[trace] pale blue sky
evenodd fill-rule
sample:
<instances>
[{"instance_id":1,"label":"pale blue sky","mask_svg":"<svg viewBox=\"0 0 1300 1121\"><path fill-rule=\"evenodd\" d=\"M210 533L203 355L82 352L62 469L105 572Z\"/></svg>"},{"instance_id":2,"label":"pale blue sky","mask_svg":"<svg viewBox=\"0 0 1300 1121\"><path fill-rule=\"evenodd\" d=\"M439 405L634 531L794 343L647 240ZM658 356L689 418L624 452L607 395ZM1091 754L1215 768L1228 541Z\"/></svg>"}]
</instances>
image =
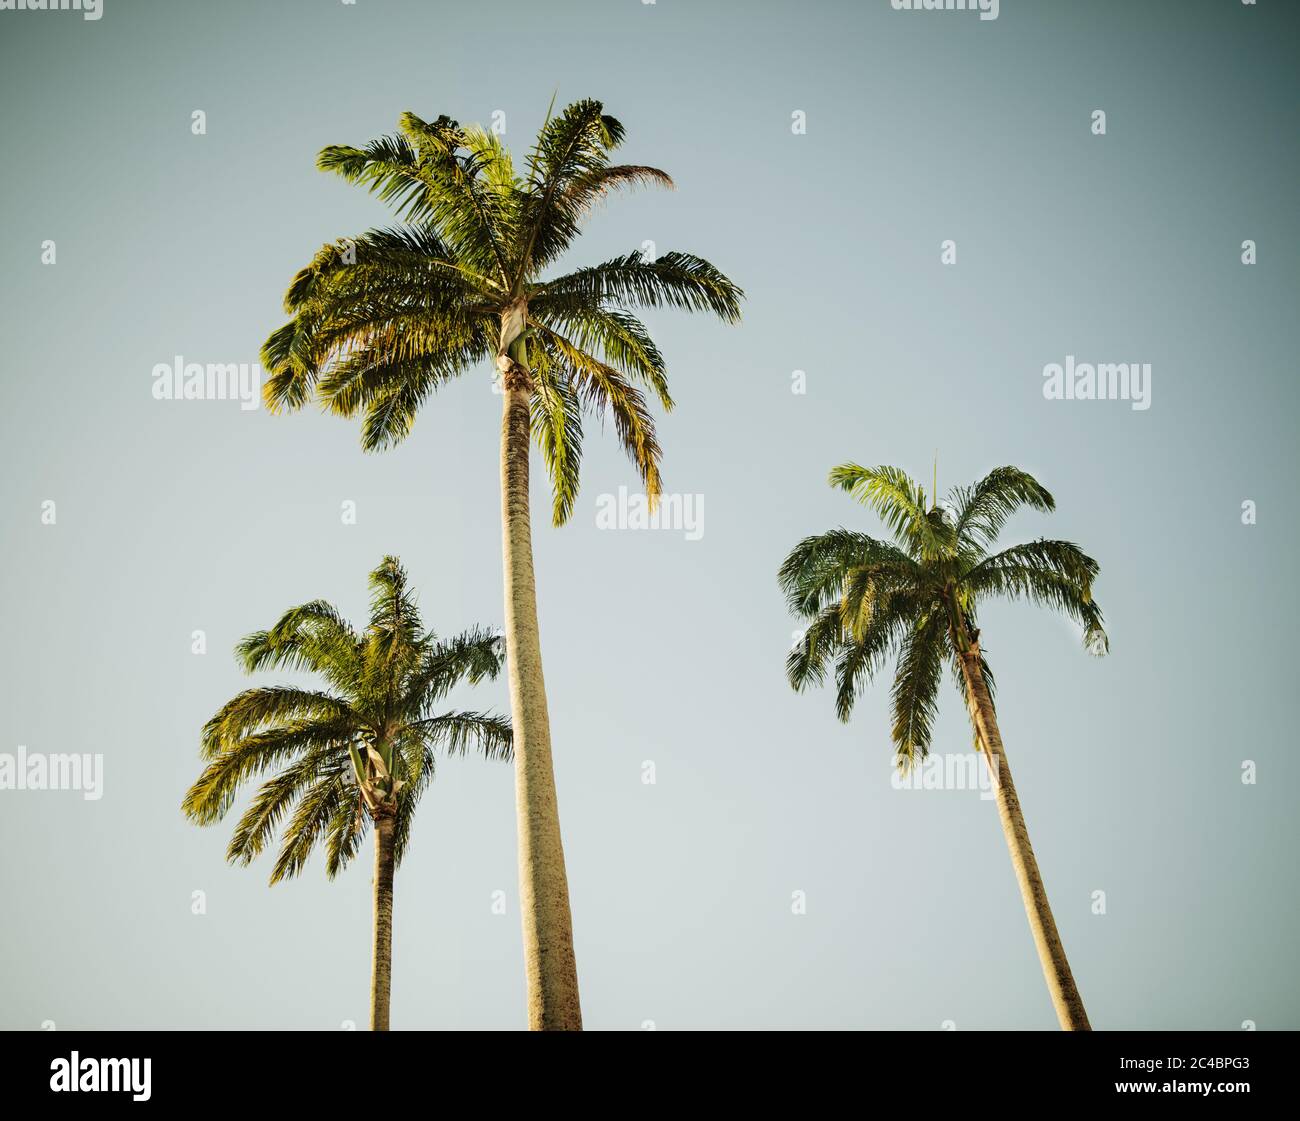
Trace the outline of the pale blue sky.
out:
<instances>
[{"instance_id":1,"label":"pale blue sky","mask_svg":"<svg viewBox=\"0 0 1300 1121\"><path fill-rule=\"evenodd\" d=\"M792 630L774 572L799 537L840 524L875 532L875 519L824 484L836 462L894 463L949 487L1008 461L1034 471L1058 498L1057 515L1014 520L1008 541L1044 534L1076 540L1098 559L1113 654L1091 660L1068 625L1022 605L986 609L982 636L998 676L1003 733L1061 931L1096 1028L1300 1028L1295 860L1296 385L1297 8L1279 3L1004 0L996 22L967 13L893 12L887 0L812 3L573 0L474 3L108 0L98 23L71 13L1 12L0 449L1 751L103 753L105 794L0 791L5 921L0 930L0 1027L330 1028L367 1019L369 858L331 885L315 865L297 882L268 889L269 859L247 870L222 862L230 826L198 831L177 810L198 768L197 729L244 682L227 651L290 604L321 596L360 617L367 573L388 551L402 556L438 629L501 623L497 411L488 369L443 393L398 451L363 457L354 425L311 412L281 419L228 402L158 402L149 393L155 363L255 361L290 276L323 242L389 220L379 203L313 168L317 149L390 132L402 110L488 122L503 110L508 144L526 148L551 98L599 97L627 127L626 157L671 171L677 191L631 195L596 213L574 259L594 261L652 242L708 256L748 291L740 328L666 312L650 315L679 406L661 425L667 490L704 496L704 536L597 529L598 497L636 483L631 467L593 427L574 523L550 529L542 487L534 491L541 621L586 1024L591 1028L1050 1028L1055 1025L993 805L972 794L891 789L887 681L865 695L848 727L835 722L830 694L792 695L782 674ZM422 805L410 857L397 876L394 1028L519 1028L525 1024L510 769L470 760L447 763ZM1041 368L1066 359L1152 363L1152 406L1043 400ZM966 751L971 741L959 698L946 682L935 749ZM504 685L462 698L505 710ZM941 240L957 241L958 264L940 265ZM1258 525L1240 524L1242 500L1258 502ZM192 630L207 631L208 654L190 654ZM358 525L340 524L342 501L357 502Z\"/></svg>"}]
</instances>

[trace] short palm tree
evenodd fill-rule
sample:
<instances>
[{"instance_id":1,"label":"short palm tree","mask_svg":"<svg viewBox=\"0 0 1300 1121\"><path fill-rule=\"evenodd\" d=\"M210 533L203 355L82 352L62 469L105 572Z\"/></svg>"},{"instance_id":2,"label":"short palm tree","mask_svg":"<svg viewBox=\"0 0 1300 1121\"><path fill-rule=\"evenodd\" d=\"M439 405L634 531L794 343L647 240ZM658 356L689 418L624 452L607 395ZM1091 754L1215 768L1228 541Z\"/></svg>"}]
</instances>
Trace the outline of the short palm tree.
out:
<instances>
[{"instance_id":1,"label":"short palm tree","mask_svg":"<svg viewBox=\"0 0 1300 1121\"><path fill-rule=\"evenodd\" d=\"M496 134L443 117L429 123L409 112L400 117L399 133L361 147L324 148L317 165L369 189L394 207L403 224L324 246L290 284L284 305L291 317L262 347L270 409L296 409L314 397L335 414L362 418L362 447L375 451L405 438L420 407L447 381L491 361L499 372L504 408L500 437L506 640L514 733L522 914L530 1028L575 1031L582 1023L538 629L529 504L529 442L537 442L554 485L553 520L559 525L571 516L578 491L584 414L610 418L652 501L660 494L660 448L645 391L670 409L664 359L634 310L668 306L738 319L741 291L707 260L673 251L649 260L638 251L552 277L544 275L574 240L585 212L615 188L672 184L666 173L652 167L611 163L625 130L596 101L584 100L548 117L521 172Z\"/></svg>"},{"instance_id":2,"label":"short palm tree","mask_svg":"<svg viewBox=\"0 0 1300 1121\"><path fill-rule=\"evenodd\" d=\"M324 692L284 685L249 688L224 705L204 726L201 753L209 763L184 798L183 811L204 826L223 819L243 783L272 771L237 824L226 854L229 861L247 864L261 853L290 809L270 883L298 875L318 842L324 843L327 875L332 878L355 856L371 822L375 826L374 919L371 1008L371 1029L389 1030L393 873L408 846L414 808L434 773L435 751L462 753L473 745L489 759L510 759L512 731L504 718L476 712L437 712L440 703L457 682L496 678L501 658L497 636L480 628L443 640L423 628L406 575L396 558L387 557L370 576L371 614L367 628L358 634L329 603L317 600L288 610L270 630L252 633L239 644L235 653L247 672L279 667L314 672L329 686Z\"/></svg>"},{"instance_id":3,"label":"short palm tree","mask_svg":"<svg viewBox=\"0 0 1300 1121\"><path fill-rule=\"evenodd\" d=\"M856 697L895 651L898 665L892 687L894 749L904 771L928 753L943 666L948 663L967 703L974 730L993 779L999 814L1051 997L1063 1029L1088 1031L1090 1027L1049 905L1000 736L993 703L993 679L980 645L976 614L978 603L993 596L1025 600L1063 612L1082 625L1085 648L1100 655L1108 648L1100 611L1091 594L1099 566L1074 544L1043 539L989 552L1008 518L1021 507L1051 512L1055 500L1032 476L1013 467L998 467L973 486L954 488L944 502L931 498L905 472L893 467L866 468L850 463L832 469L829 481L876 511L894 536L891 543L842 528L802 540L786 559L778 577L791 609L809 623L803 637L787 658L788 677L795 690L823 682L833 660L837 714L847 722Z\"/></svg>"}]
</instances>

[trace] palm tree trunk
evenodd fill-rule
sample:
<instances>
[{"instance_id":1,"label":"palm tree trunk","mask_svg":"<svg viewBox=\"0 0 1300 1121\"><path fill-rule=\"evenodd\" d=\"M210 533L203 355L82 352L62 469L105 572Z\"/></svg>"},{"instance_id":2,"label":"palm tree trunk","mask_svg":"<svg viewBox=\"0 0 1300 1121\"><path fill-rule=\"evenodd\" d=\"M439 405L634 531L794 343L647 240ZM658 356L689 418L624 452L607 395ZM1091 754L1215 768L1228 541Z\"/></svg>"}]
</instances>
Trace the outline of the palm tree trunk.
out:
<instances>
[{"instance_id":1,"label":"palm tree trunk","mask_svg":"<svg viewBox=\"0 0 1300 1121\"><path fill-rule=\"evenodd\" d=\"M512 715L518 826L520 894L530 1030L581 1030L581 1016L568 887L560 828L538 627L529 508L530 384L526 369L503 357L502 498L506 646Z\"/></svg>"},{"instance_id":2,"label":"palm tree trunk","mask_svg":"<svg viewBox=\"0 0 1300 1121\"><path fill-rule=\"evenodd\" d=\"M972 640L961 656L961 667L966 682L972 720L983 746L994 786L1000 819L1050 995L1062 1029L1089 1031L1091 1027L1073 976L1057 929L1031 843L1000 735L992 702L982 670L978 641Z\"/></svg>"},{"instance_id":3,"label":"palm tree trunk","mask_svg":"<svg viewBox=\"0 0 1300 1121\"><path fill-rule=\"evenodd\" d=\"M373 954L371 1002L371 1031L389 1031L391 982L391 958L394 858L394 818L385 813L375 820L375 844Z\"/></svg>"}]
</instances>

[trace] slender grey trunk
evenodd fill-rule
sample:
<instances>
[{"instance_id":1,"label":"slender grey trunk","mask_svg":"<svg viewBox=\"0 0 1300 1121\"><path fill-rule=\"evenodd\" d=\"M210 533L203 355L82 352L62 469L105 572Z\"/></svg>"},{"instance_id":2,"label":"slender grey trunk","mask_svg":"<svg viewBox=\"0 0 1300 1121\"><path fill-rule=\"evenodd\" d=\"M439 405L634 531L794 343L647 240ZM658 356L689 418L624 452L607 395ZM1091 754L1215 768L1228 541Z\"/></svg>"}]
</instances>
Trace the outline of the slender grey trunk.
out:
<instances>
[{"instance_id":1,"label":"slender grey trunk","mask_svg":"<svg viewBox=\"0 0 1300 1121\"><path fill-rule=\"evenodd\" d=\"M960 655L961 667L966 682L972 720L984 749L996 795L996 803L1020 891L1051 998L1062 1029L1088 1031L1091 1027L1057 929L1029 836L1001 738L992 701L982 670L978 641L972 638Z\"/></svg>"},{"instance_id":2,"label":"slender grey trunk","mask_svg":"<svg viewBox=\"0 0 1300 1121\"><path fill-rule=\"evenodd\" d=\"M394 861L394 820L391 815L383 814L375 820L374 913L371 1006L371 1031L389 1031L391 985L391 961Z\"/></svg>"},{"instance_id":3,"label":"slender grey trunk","mask_svg":"<svg viewBox=\"0 0 1300 1121\"><path fill-rule=\"evenodd\" d=\"M528 999L528 1017L530 1030L581 1030L582 1024L566 870L560 827L538 625L530 523L529 480L531 383L527 369L504 354L499 358L504 392L501 451L506 650L512 714L519 852L520 899ZM517 314L503 322L503 353L522 329L522 316Z\"/></svg>"}]
</instances>

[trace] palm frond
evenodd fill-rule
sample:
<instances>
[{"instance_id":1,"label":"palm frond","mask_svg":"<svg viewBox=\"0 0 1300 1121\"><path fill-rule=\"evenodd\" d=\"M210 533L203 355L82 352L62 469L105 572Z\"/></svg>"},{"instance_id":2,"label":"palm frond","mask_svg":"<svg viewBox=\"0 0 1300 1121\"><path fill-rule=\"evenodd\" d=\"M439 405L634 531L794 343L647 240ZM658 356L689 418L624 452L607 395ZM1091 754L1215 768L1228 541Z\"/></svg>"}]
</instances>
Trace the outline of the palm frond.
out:
<instances>
[{"instance_id":1,"label":"palm frond","mask_svg":"<svg viewBox=\"0 0 1300 1121\"><path fill-rule=\"evenodd\" d=\"M917 620L902 643L892 690L893 719L892 738L899 768L905 773L928 754L931 742L933 722L937 714L938 693L944 659L948 651L948 624L942 610L933 609Z\"/></svg>"},{"instance_id":2,"label":"palm frond","mask_svg":"<svg viewBox=\"0 0 1300 1121\"><path fill-rule=\"evenodd\" d=\"M1109 651L1109 641L1104 629L1102 612L1092 598L1092 583L1099 571L1097 563L1071 542L1039 540L1009 548L985 559L966 574L963 584L975 598L997 595L1013 600L1024 599L1062 612L1082 626L1084 647L1098 656Z\"/></svg>"},{"instance_id":3,"label":"palm frond","mask_svg":"<svg viewBox=\"0 0 1300 1121\"><path fill-rule=\"evenodd\" d=\"M738 322L743 291L718 269L703 258L680 252L668 252L648 262L638 250L598 265L575 270L540 286L530 297L530 306L539 317L571 313L576 309L616 305L627 309L670 307L688 311L708 311L731 323Z\"/></svg>"},{"instance_id":4,"label":"palm frond","mask_svg":"<svg viewBox=\"0 0 1300 1121\"><path fill-rule=\"evenodd\" d=\"M548 317L547 324L568 337L581 350L596 355L625 375L643 383L655 393L665 410L671 410L674 404L667 384L665 360L642 322L631 314L606 308L575 308L556 312Z\"/></svg>"},{"instance_id":5,"label":"palm frond","mask_svg":"<svg viewBox=\"0 0 1300 1121\"><path fill-rule=\"evenodd\" d=\"M428 642L424 647L419 664L403 684L404 710L422 718L426 716L430 707L445 697L454 686L463 680L473 684L496 678L503 665L502 641L495 632L486 628L474 627L449 639Z\"/></svg>"},{"instance_id":6,"label":"palm frond","mask_svg":"<svg viewBox=\"0 0 1300 1121\"><path fill-rule=\"evenodd\" d=\"M249 864L263 851L284 815L304 793L320 780L335 777L340 771L339 752L327 748L302 755L262 785L237 824L225 855L231 863ZM281 877L273 875L272 882Z\"/></svg>"},{"instance_id":7,"label":"palm frond","mask_svg":"<svg viewBox=\"0 0 1300 1121\"><path fill-rule=\"evenodd\" d=\"M551 358L551 350L537 346L533 366L535 390L531 404L531 431L541 453L551 479L553 492L552 519L555 526L564 525L572 515L579 491L583 438L582 405L569 377L567 367L558 365Z\"/></svg>"},{"instance_id":8,"label":"palm frond","mask_svg":"<svg viewBox=\"0 0 1300 1121\"><path fill-rule=\"evenodd\" d=\"M621 373L593 356L553 329L539 325L538 331L543 344L552 348L547 360L562 371L571 384L581 393L589 407L599 413L612 416L619 441L637 468L652 507L662 491L659 464L662 453L657 437L653 418L646 407L643 394L626 380Z\"/></svg>"},{"instance_id":9,"label":"palm frond","mask_svg":"<svg viewBox=\"0 0 1300 1121\"><path fill-rule=\"evenodd\" d=\"M911 555L918 560L932 560L951 550L955 544L951 529L929 518L921 488L901 469L888 466L864 467L854 463L845 463L832 469L829 478L830 485L843 490L876 512Z\"/></svg>"},{"instance_id":10,"label":"palm frond","mask_svg":"<svg viewBox=\"0 0 1300 1121\"><path fill-rule=\"evenodd\" d=\"M326 147L317 155L318 170L336 173L349 182L364 186L393 208L398 216L414 222L428 221L433 207L428 196L429 185L423 174L416 149L405 136L385 136L372 141L362 148L340 145Z\"/></svg>"},{"instance_id":11,"label":"palm frond","mask_svg":"<svg viewBox=\"0 0 1300 1121\"><path fill-rule=\"evenodd\" d=\"M303 869L322 834L328 834L330 824L342 805L353 805L356 789L347 780L346 773L339 767L317 781L302 794L285 829L281 848L270 879L272 884L297 876Z\"/></svg>"},{"instance_id":12,"label":"palm frond","mask_svg":"<svg viewBox=\"0 0 1300 1121\"><path fill-rule=\"evenodd\" d=\"M846 582L855 571L868 570L881 573L893 570L900 579L920 577L921 571L914 560L891 543L882 542L867 535L841 528L803 539L787 556L778 574L778 581L791 611L805 617L813 616L826 605L840 600Z\"/></svg>"},{"instance_id":13,"label":"palm frond","mask_svg":"<svg viewBox=\"0 0 1300 1121\"><path fill-rule=\"evenodd\" d=\"M224 705L204 726L202 737L202 757L210 759L235 746L259 729L274 726L284 727L295 726L331 726L361 722L346 700L328 693L289 686L262 686L243 691Z\"/></svg>"},{"instance_id":14,"label":"palm frond","mask_svg":"<svg viewBox=\"0 0 1300 1121\"><path fill-rule=\"evenodd\" d=\"M253 632L236 646L236 657L246 672L251 673L267 669L278 668L321 673L336 689L345 690L359 671L358 635L332 606L323 600L316 600L288 609L269 631Z\"/></svg>"},{"instance_id":15,"label":"palm frond","mask_svg":"<svg viewBox=\"0 0 1300 1121\"><path fill-rule=\"evenodd\" d=\"M427 745L450 754L465 754L471 747L490 760L509 761L513 756L511 723L506 719L495 715L475 712L449 712L412 722L411 728L417 731Z\"/></svg>"},{"instance_id":16,"label":"palm frond","mask_svg":"<svg viewBox=\"0 0 1300 1121\"><path fill-rule=\"evenodd\" d=\"M614 118L604 114L601 102L588 99L569 104L560 114L548 117L531 152L528 177L520 199L518 245L513 263L517 291L532 270L554 259L566 248L578 232L578 221L589 201L576 184L608 167L608 153L622 142L624 127Z\"/></svg>"},{"instance_id":17,"label":"palm frond","mask_svg":"<svg viewBox=\"0 0 1300 1121\"><path fill-rule=\"evenodd\" d=\"M993 469L973 487L957 487L950 492L950 499L956 510L956 531L962 542L978 549L986 548L997 538L1009 517L1020 508L1027 507L1044 512L1055 510L1054 498L1033 476L1011 465Z\"/></svg>"}]
</instances>

